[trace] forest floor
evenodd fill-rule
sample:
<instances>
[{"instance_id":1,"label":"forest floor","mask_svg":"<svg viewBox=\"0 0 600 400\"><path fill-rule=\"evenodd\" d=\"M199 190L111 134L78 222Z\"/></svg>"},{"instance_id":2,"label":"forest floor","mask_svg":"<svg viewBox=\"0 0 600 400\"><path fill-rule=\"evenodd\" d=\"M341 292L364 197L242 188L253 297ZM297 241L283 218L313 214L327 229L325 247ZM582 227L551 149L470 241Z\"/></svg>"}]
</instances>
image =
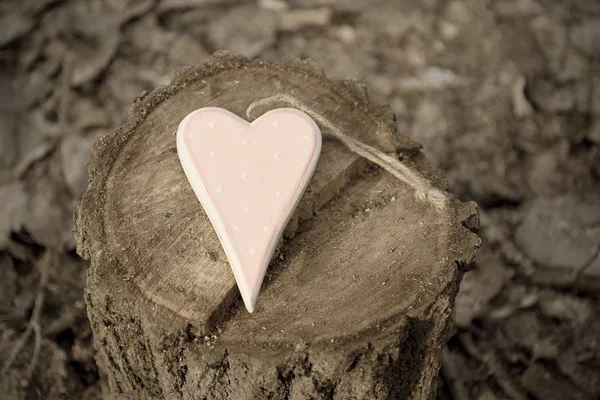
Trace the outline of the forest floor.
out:
<instances>
[{"instance_id":1,"label":"forest floor","mask_svg":"<svg viewBox=\"0 0 600 400\"><path fill-rule=\"evenodd\" d=\"M135 96L167 83L174 67L199 63L217 49L273 60L283 57L310 57L333 79L353 78L366 83L373 103L389 103L397 115L398 131L419 140L433 166L446 171L450 190L464 200L476 200L481 208L481 246L476 268L465 276L455 309L455 332L443 354L438 399L514 399L575 400L600 398L600 3L596 0L267 0L251 1L229 0L4 0L0 5L0 260L0 398L99 398L99 384L83 297L86 263L75 254L72 227L73 206L88 185L85 164L93 142L122 123Z\"/></svg>"}]
</instances>

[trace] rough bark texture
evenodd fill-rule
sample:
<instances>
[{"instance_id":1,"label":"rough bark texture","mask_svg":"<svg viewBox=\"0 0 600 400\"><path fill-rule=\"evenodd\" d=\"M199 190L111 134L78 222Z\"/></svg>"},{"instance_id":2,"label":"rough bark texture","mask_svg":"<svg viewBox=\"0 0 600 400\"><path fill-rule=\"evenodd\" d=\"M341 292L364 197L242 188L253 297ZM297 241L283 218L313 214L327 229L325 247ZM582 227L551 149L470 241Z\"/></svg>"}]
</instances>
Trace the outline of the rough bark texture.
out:
<instances>
[{"instance_id":1,"label":"rough bark texture","mask_svg":"<svg viewBox=\"0 0 600 400\"><path fill-rule=\"evenodd\" d=\"M203 65L178 71L170 85L138 98L126 125L96 143L89 166L91 184L75 212L78 253L91 260L85 296L106 398L181 399L354 399L432 399L441 351L446 338L455 296L464 270L471 263L480 240L471 231L478 227L476 205L452 200L443 213L415 200L411 189L351 153L337 142L324 140L321 160L277 255L270 267L254 314L248 314L239 300L233 276L213 229L186 180L176 154L174 133L180 120L193 109L219 105L243 117L248 104L278 92L289 93L323 114L346 133L390 154L397 154L440 186L444 177L431 172L418 144L395 133L393 113L386 107L369 106L364 88L353 82L330 82L314 64L304 61L250 62L243 58L218 52Z\"/></svg>"}]
</instances>

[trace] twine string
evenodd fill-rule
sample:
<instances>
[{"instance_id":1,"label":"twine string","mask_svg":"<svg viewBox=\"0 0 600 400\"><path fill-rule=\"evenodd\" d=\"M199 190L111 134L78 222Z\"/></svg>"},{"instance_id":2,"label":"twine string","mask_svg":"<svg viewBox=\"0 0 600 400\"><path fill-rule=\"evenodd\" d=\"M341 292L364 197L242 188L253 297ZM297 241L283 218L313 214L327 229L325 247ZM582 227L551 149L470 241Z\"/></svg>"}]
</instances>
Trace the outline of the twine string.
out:
<instances>
[{"instance_id":1,"label":"twine string","mask_svg":"<svg viewBox=\"0 0 600 400\"><path fill-rule=\"evenodd\" d=\"M327 128L322 135L331 137L343 143L349 150L386 170L398 179L413 189L415 197L419 200L429 203L438 210L442 210L446 207L447 199L445 194L440 190L436 188L424 177L419 172L408 167L396 158L390 156L376 148L368 145L358 140L344 134L339 128L323 115L307 106L303 103L292 96L287 94L277 94L251 103L246 110L246 116L250 121L252 112L259 107L270 106L278 102L286 103L306 113L323 127Z\"/></svg>"}]
</instances>

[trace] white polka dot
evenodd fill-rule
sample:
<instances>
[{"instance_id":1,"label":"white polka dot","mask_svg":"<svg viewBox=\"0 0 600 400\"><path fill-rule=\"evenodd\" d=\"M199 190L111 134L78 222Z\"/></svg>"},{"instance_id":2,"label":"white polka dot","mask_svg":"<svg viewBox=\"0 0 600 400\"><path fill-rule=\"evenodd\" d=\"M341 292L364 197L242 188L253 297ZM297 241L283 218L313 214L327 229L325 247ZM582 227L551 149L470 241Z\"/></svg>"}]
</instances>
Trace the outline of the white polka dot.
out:
<instances>
[{"instance_id":1,"label":"white polka dot","mask_svg":"<svg viewBox=\"0 0 600 400\"><path fill-rule=\"evenodd\" d=\"M244 139L244 140L241 141L241 143L244 147L245 146L248 144L248 141Z\"/></svg>"},{"instance_id":2,"label":"white polka dot","mask_svg":"<svg viewBox=\"0 0 600 400\"><path fill-rule=\"evenodd\" d=\"M279 122L277 121L273 121L272 125L274 126L272 127L277 127L275 128L279 127Z\"/></svg>"},{"instance_id":3,"label":"white polka dot","mask_svg":"<svg viewBox=\"0 0 600 400\"><path fill-rule=\"evenodd\" d=\"M311 139L310 138L310 136L306 135L304 138L307 140Z\"/></svg>"},{"instance_id":4,"label":"white polka dot","mask_svg":"<svg viewBox=\"0 0 600 400\"><path fill-rule=\"evenodd\" d=\"M213 152L209 152L209 157L214 158L215 157L215 153Z\"/></svg>"},{"instance_id":5,"label":"white polka dot","mask_svg":"<svg viewBox=\"0 0 600 400\"><path fill-rule=\"evenodd\" d=\"M273 154L273 157L276 159L280 158L279 157L279 152L278 154L277 152Z\"/></svg>"},{"instance_id":6,"label":"white polka dot","mask_svg":"<svg viewBox=\"0 0 600 400\"><path fill-rule=\"evenodd\" d=\"M209 123L208 121L208 125L210 128L214 128L216 125L216 123L214 121L210 121Z\"/></svg>"},{"instance_id":7,"label":"white polka dot","mask_svg":"<svg viewBox=\"0 0 600 400\"><path fill-rule=\"evenodd\" d=\"M237 226L234 226L233 229L235 232L239 232L240 230L241 229Z\"/></svg>"},{"instance_id":8,"label":"white polka dot","mask_svg":"<svg viewBox=\"0 0 600 400\"><path fill-rule=\"evenodd\" d=\"M256 253L256 249L253 247L251 247L250 246L249 251L251 254L255 254Z\"/></svg>"},{"instance_id":9,"label":"white polka dot","mask_svg":"<svg viewBox=\"0 0 600 400\"><path fill-rule=\"evenodd\" d=\"M243 211L247 212L248 210L249 212L249 209L246 205L244 208L243 206Z\"/></svg>"},{"instance_id":10,"label":"white polka dot","mask_svg":"<svg viewBox=\"0 0 600 400\"><path fill-rule=\"evenodd\" d=\"M217 187L216 190L217 193L221 193L223 192L223 188L221 187Z\"/></svg>"},{"instance_id":11,"label":"white polka dot","mask_svg":"<svg viewBox=\"0 0 600 400\"><path fill-rule=\"evenodd\" d=\"M246 179L247 178L247 174L243 173L240 175L241 179Z\"/></svg>"},{"instance_id":12,"label":"white polka dot","mask_svg":"<svg viewBox=\"0 0 600 400\"><path fill-rule=\"evenodd\" d=\"M266 226L263 228L265 232L269 232L270 231L270 227L268 226Z\"/></svg>"},{"instance_id":13,"label":"white polka dot","mask_svg":"<svg viewBox=\"0 0 600 400\"><path fill-rule=\"evenodd\" d=\"M281 197L281 192L276 192L275 195L277 197Z\"/></svg>"}]
</instances>

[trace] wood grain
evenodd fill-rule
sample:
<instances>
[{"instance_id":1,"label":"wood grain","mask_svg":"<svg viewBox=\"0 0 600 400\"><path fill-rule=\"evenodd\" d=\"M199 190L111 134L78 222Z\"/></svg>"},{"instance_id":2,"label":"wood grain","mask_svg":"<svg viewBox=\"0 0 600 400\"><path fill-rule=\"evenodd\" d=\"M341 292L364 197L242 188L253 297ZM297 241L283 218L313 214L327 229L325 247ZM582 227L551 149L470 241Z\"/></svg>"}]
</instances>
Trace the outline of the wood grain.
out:
<instances>
[{"instance_id":1,"label":"wood grain","mask_svg":"<svg viewBox=\"0 0 600 400\"><path fill-rule=\"evenodd\" d=\"M91 184L76 212L76 235L80 254L91 259L86 298L106 394L126 398L329 398L430 398L452 306L464 268L471 262L480 240L469 230L477 227L477 207L454 200L443 214L414 199L412 191L390 175L359 159L336 142L325 140L317 170L288 229L278 256L271 263L255 313L249 315L240 305L234 279L214 231L185 178L176 154L174 133L181 118L198 107L221 106L243 117L248 104L277 92L290 93L321 112L347 134L391 154L406 153L406 161L439 183L414 141L394 135L394 118L387 108L370 106L363 88L353 82L331 83L312 63L296 61L269 63L219 53L202 66L178 71L171 85L141 97L132 108L130 121L118 131L96 143L90 165Z\"/></svg>"},{"instance_id":2,"label":"wood grain","mask_svg":"<svg viewBox=\"0 0 600 400\"><path fill-rule=\"evenodd\" d=\"M234 289L235 283L226 258L215 233L183 174L176 154L173 134L183 117L197 108L212 106L224 107L243 117L250 102L266 97L283 87L281 76L259 65L221 71L190 84L156 107L134 131L131 137L122 147L106 180L106 200L103 220L108 247L115 250L115 257L128 260L128 268L132 278L149 298L183 316L198 321L209 321L212 314L229 305L227 294ZM327 140L323 146L323 157L298 209L298 222L309 219L319 209L354 175L366 165L359 157L349 152L338 143ZM335 116L334 106L339 108L339 99L326 98L322 88L304 84L302 76L297 76L295 81L285 83L287 92L296 92L297 96L318 96L319 101L332 105L332 109L326 110ZM365 115L359 115L346 117L350 123L365 125ZM377 138L376 143L391 148L390 138ZM180 267L166 271L163 266L170 263ZM286 237L293 238L293 231L287 230ZM147 249L139 253L135 249Z\"/></svg>"}]
</instances>

